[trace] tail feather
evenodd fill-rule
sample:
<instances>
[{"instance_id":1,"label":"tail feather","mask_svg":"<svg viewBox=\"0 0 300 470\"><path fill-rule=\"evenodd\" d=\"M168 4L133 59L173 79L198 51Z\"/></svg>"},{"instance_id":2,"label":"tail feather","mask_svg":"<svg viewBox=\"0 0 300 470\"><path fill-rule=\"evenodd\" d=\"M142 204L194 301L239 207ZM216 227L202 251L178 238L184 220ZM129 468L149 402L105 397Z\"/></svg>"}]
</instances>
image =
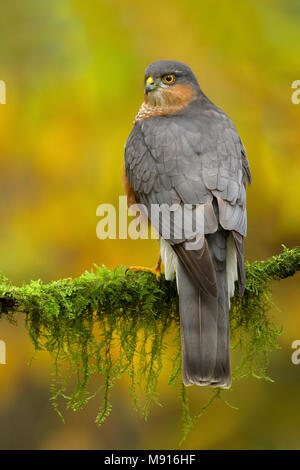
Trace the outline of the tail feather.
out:
<instances>
[{"instance_id":1,"label":"tail feather","mask_svg":"<svg viewBox=\"0 0 300 470\"><path fill-rule=\"evenodd\" d=\"M217 323L216 315L211 315L208 317L200 314L202 307L199 288L192 282L183 265L178 260L177 271L181 331L183 380L186 385L206 382L211 376L214 370L217 351L217 345L216 341L217 333ZM215 308L211 311L215 312ZM211 300L214 297L210 296Z\"/></svg>"},{"instance_id":2,"label":"tail feather","mask_svg":"<svg viewBox=\"0 0 300 470\"><path fill-rule=\"evenodd\" d=\"M180 260L178 260L176 269L179 299L182 348L182 362L183 380L186 385L195 384L216 386L226 388L230 387L231 383L229 326L229 310L226 268L226 244L227 234L223 229L206 237L216 273L217 287L217 296L203 293L191 279L186 269Z\"/></svg>"},{"instance_id":3,"label":"tail feather","mask_svg":"<svg viewBox=\"0 0 300 470\"><path fill-rule=\"evenodd\" d=\"M212 385L219 386L225 388L230 387L231 383L230 347L229 326L229 308L227 288L226 270L224 276L224 273L217 272L218 286L219 291L218 296L218 326L217 349L217 354L215 368L212 377Z\"/></svg>"}]
</instances>

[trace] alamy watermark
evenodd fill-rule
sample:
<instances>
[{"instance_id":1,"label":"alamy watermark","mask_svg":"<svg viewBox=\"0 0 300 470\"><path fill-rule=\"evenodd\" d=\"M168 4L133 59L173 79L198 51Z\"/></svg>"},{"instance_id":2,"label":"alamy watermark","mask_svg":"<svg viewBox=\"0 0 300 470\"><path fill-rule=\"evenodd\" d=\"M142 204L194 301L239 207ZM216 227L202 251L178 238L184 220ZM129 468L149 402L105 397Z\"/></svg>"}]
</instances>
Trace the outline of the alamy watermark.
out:
<instances>
[{"instance_id":1,"label":"alamy watermark","mask_svg":"<svg viewBox=\"0 0 300 470\"><path fill-rule=\"evenodd\" d=\"M296 80L292 83L291 88L296 90L291 94L291 100L293 104L299 104L300 102L300 80Z\"/></svg>"},{"instance_id":2,"label":"alamy watermark","mask_svg":"<svg viewBox=\"0 0 300 470\"><path fill-rule=\"evenodd\" d=\"M0 104L6 104L6 83L2 80L0 80ZM2 340L0 340L0 364L6 364L6 343Z\"/></svg>"},{"instance_id":3,"label":"alamy watermark","mask_svg":"<svg viewBox=\"0 0 300 470\"><path fill-rule=\"evenodd\" d=\"M96 213L101 219L98 223L96 229L97 237L102 240L109 239L154 239L158 239L158 232L165 240L176 241L184 241L186 250L195 250L201 248L204 238L204 205L180 204L152 204L148 207L142 204L137 204L127 208L127 196L120 196L118 210L111 204L100 204L97 208ZM128 216L134 216L134 218L128 225ZM151 219L151 227L148 226L148 219Z\"/></svg>"},{"instance_id":4,"label":"alamy watermark","mask_svg":"<svg viewBox=\"0 0 300 470\"><path fill-rule=\"evenodd\" d=\"M296 340L294 341L293 342L291 346L293 350L294 349L296 350L292 353L291 360L294 365L299 365L300 363L300 340Z\"/></svg>"},{"instance_id":5,"label":"alamy watermark","mask_svg":"<svg viewBox=\"0 0 300 470\"><path fill-rule=\"evenodd\" d=\"M0 340L0 364L6 364L6 343L2 340Z\"/></svg>"},{"instance_id":6,"label":"alamy watermark","mask_svg":"<svg viewBox=\"0 0 300 470\"><path fill-rule=\"evenodd\" d=\"M6 104L6 83L2 80L0 80L0 104Z\"/></svg>"}]
</instances>

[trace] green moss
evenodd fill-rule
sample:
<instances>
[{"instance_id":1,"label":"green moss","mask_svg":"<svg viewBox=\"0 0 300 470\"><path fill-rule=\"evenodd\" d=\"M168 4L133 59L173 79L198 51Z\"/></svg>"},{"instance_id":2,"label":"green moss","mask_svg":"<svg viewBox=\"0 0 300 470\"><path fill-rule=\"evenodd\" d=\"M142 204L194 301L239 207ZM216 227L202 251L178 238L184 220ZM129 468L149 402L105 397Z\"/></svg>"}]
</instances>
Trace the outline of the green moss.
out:
<instances>
[{"instance_id":1,"label":"green moss","mask_svg":"<svg viewBox=\"0 0 300 470\"><path fill-rule=\"evenodd\" d=\"M161 282L157 282L155 276L147 272L130 272L125 275L125 268L121 267L111 271L104 267L95 266L94 270L74 279L66 279L44 284L40 281L34 281L20 287L13 286L4 276L0 275L0 315L14 321L16 312L25 312L26 327L36 350L48 351L53 358L52 404L59 413L58 404L61 397L67 400L67 406L75 411L83 408L91 398L101 392L102 398L96 422L99 426L111 412L110 390L118 379L127 373L131 380L130 390L135 408L147 418L151 404L158 401L156 389L163 363L163 354L172 336L176 347L169 348L173 353L169 384L181 382L181 377L178 300L175 282L166 281L163 276ZM233 348L240 348L240 363L233 372L234 380L249 375L270 380L266 374L270 352L277 347L277 340L280 330L267 315L271 305L269 281L290 276L300 269L300 248L289 250L285 247L283 253L268 260L246 265L247 281L245 296L241 299L237 292L232 301L231 316L231 334ZM190 414L186 390L183 386L182 393L185 436L195 421L215 398L222 397L220 390L215 390L211 398L193 419ZM103 379L97 390L89 392L90 378L95 374ZM69 391L70 379L75 377L74 389Z\"/></svg>"}]
</instances>

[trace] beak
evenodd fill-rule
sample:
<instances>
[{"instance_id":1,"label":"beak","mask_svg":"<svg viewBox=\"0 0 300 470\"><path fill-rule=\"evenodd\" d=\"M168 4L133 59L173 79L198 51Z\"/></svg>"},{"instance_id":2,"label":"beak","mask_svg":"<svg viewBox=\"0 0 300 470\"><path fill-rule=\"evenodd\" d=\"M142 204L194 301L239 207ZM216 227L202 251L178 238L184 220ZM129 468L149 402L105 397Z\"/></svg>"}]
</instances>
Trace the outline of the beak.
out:
<instances>
[{"instance_id":1,"label":"beak","mask_svg":"<svg viewBox=\"0 0 300 470\"><path fill-rule=\"evenodd\" d=\"M153 91L157 87L152 77L151 76L146 80L145 89L145 93L147 94L151 91Z\"/></svg>"}]
</instances>

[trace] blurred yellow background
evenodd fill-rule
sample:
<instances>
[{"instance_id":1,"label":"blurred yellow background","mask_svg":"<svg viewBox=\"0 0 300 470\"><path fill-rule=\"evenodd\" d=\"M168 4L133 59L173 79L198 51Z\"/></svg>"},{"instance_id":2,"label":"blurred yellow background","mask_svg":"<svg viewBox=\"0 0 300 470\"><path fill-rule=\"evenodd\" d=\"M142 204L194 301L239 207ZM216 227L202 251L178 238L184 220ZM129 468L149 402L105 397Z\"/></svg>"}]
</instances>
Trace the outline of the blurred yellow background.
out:
<instances>
[{"instance_id":1,"label":"blurred yellow background","mask_svg":"<svg viewBox=\"0 0 300 470\"><path fill-rule=\"evenodd\" d=\"M101 241L96 238L96 208L101 203L117 204L119 195L123 194L121 179L124 146L135 115L143 98L143 73L148 63L160 59L173 59L185 62L193 69L204 92L232 118L246 147L254 182L248 191L248 237L246 243L246 257L251 261L265 258L280 251L282 242L289 247L299 244L300 106L291 103L291 83L299 78L300 6L298 0L235 0L213 2L172 0L147 2L119 0L16 0L2 3L0 9L0 79L7 83L7 105L0 105L0 270L15 284L40 278L45 282L63 277L79 275L95 263L109 266L138 264L153 266L159 249L156 241L109 240ZM0 449L121 449L176 448L181 437L181 407L178 389L167 386L169 365L166 360L159 388L163 408L154 406L147 424L133 409L126 380L121 380L112 393L113 412L99 430L93 422L97 411L97 399L91 401L83 412L65 412L66 424L62 423L50 405L51 361L46 353L38 354L30 368L27 364L33 352L20 315L17 327L1 319L0 338L7 344L7 365L0 365ZM207 411L190 434L182 448L201 449L264 449L300 448L299 404L300 366L291 364L292 342L300 338L299 275L272 285L276 307L270 312L284 329L279 341L282 349L273 353L269 372L275 383L261 382L251 378L237 383L227 397L239 410L229 409L220 399ZM193 409L198 410L209 395L209 391L193 387L189 390Z\"/></svg>"}]
</instances>

